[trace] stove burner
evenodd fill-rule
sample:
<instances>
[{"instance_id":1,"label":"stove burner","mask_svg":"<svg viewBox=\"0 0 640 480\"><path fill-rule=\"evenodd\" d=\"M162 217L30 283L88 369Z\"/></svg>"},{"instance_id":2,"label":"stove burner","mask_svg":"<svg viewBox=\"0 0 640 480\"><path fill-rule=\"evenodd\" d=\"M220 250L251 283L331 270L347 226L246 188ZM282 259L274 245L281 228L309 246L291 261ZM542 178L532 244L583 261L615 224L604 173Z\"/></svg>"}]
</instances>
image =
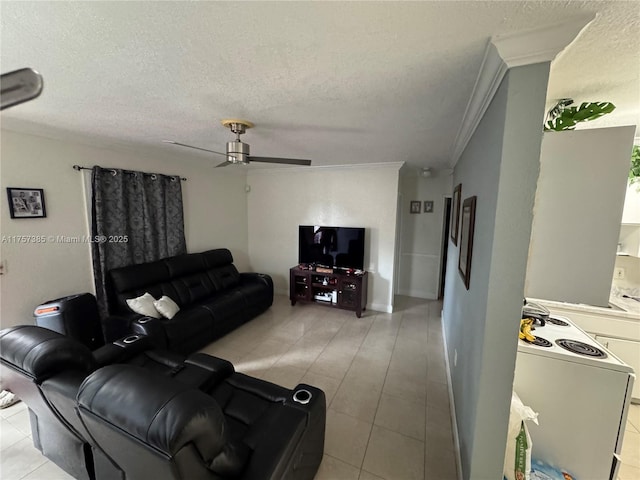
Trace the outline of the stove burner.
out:
<instances>
[{"instance_id":1,"label":"stove burner","mask_svg":"<svg viewBox=\"0 0 640 480\"><path fill-rule=\"evenodd\" d=\"M580 341L573 340L567 339L560 339L556 340L556 344L565 349L573 353L581 355L589 356L595 358L607 358L607 354L598 348Z\"/></svg>"},{"instance_id":2,"label":"stove burner","mask_svg":"<svg viewBox=\"0 0 640 480\"><path fill-rule=\"evenodd\" d=\"M558 326L569 326L569 324L565 321L555 317L549 317L547 320L547 322Z\"/></svg>"},{"instance_id":3,"label":"stove burner","mask_svg":"<svg viewBox=\"0 0 640 480\"><path fill-rule=\"evenodd\" d=\"M552 343L544 338L540 337L541 336L536 336L535 341L530 343L533 345L544 347L548 347L547 348L552 346Z\"/></svg>"}]
</instances>

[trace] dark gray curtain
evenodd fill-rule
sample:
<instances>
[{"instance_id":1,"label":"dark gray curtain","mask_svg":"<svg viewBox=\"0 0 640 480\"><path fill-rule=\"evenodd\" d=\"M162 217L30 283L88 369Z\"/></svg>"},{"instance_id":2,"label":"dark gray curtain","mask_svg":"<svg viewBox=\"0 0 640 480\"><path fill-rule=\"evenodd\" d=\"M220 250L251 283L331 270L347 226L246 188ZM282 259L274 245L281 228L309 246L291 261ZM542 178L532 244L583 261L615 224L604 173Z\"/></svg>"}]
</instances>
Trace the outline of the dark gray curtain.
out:
<instances>
[{"instance_id":1,"label":"dark gray curtain","mask_svg":"<svg viewBox=\"0 0 640 480\"><path fill-rule=\"evenodd\" d=\"M107 169L95 166L92 170L92 248L93 266L97 300L101 315L106 316L107 310L105 282L106 274L110 269L134 264L143 263L181 254L186 252L181 183L180 177L176 177L115 169Z\"/></svg>"}]
</instances>

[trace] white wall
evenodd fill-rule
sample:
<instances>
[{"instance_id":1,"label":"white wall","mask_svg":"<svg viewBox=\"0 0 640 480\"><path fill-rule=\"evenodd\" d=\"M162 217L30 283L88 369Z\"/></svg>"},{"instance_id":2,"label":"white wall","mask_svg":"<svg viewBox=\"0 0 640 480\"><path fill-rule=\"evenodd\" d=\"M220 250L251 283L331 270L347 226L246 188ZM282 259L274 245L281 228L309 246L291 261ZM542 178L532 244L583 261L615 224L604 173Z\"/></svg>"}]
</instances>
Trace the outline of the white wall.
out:
<instances>
[{"instance_id":1,"label":"white wall","mask_svg":"<svg viewBox=\"0 0 640 480\"><path fill-rule=\"evenodd\" d=\"M624 205L622 220L618 242L620 245L620 251L636 257L640 257L640 183L636 183L627 186Z\"/></svg>"},{"instance_id":2,"label":"white wall","mask_svg":"<svg viewBox=\"0 0 640 480\"><path fill-rule=\"evenodd\" d=\"M534 218L526 283L526 295L536 298L604 306L608 306L609 296L622 215L635 126L545 133L542 145L540 174L534 210Z\"/></svg>"},{"instance_id":3,"label":"white wall","mask_svg":"<svg viewBox=\"0 0 640 480\"><path fill-rule=\"evenodd\" d=\"M298 225L322 225L365 227L365 269L369 271L368 300L367 308L382 311L391 311L393 303L394 252L396 229L396 212L400 163L357 167L310 167L270 170L254 170L249 172L247 181L251 189L248 195L249 251L252 269L273 276L276 292L289 295L289 269L298 263Z\"/></svg>"},{"instance_id":4,"label":"white wall","mask_svg":"<svg viewBox=\"0 0 640 480\"><path fill-rule=\"evenodd\" d=\"M512 68L506 75L455 168L453 184L462 183L462 199L477 196L470 289L466 290L457 269L459 254L457 247L450 243L443 309L443 323L454 401L463 475L463 479L494 480L502 477L502 472L522 302L534 196L538 172L540 147L549 63Z\"/></svg>"},{"instance_id":5,"label":"white wall","mask_svg":"<svg viewBox=\"0 0 640 480\"><path fill-rule=\"evenodd\" d=\"M401 174L401 192L402 204L400 208L401 218L399 277L398 293L414 297L429 299L437 299L439 286L442 251L442 240L444 221L445 198L452 193L452 175L447 172L434 171L433 176L426 178L418 175L416 169L408 169ZM421 201L422 209L420 214L410 214L410 201ZM434 201L434 208L432 213L424 213L424 201Z\"/></svg>"},{"instance_id":6,"label":"white wall","mask_svg":"<svg viewBox=\"0 0 640 480\"><path fill-rule=\"evenodd\" d=\"M0 234L6 239L0 246L0 258L5 264L5 274L0 277L0 323L2 327L33 322L33 309L44 301L66 295L93 290L92 271L88 244L48 243L44 244L6 243L7 237L18 235L48 235L80 236L88 232L82 174L72 169L72 165L114 167L169 174L177 174L189 179L183 183L185 230L188 252L195 252L218 247L227 247L232 251L236 264L241 271L248 269L248 253L245 180L245 175L213 168L214 163L205 159L183 159L178 153L174 156L162 158L127 150L108 149L2 130L0 170L1 197L0 210ZM10 219L5 187L31 187L44 189L47 214L45 219Z\"/></svg>"},{"instance_id":7,"label":"white wall","mask_svg":"<svg viewBox=\"0 0 640 480\"><path fill-rule=\"evenodd\" d=\"M630 185L627 183L623 212L622 223L640 225L640 181Z\"/></svg>"}]
</instances>

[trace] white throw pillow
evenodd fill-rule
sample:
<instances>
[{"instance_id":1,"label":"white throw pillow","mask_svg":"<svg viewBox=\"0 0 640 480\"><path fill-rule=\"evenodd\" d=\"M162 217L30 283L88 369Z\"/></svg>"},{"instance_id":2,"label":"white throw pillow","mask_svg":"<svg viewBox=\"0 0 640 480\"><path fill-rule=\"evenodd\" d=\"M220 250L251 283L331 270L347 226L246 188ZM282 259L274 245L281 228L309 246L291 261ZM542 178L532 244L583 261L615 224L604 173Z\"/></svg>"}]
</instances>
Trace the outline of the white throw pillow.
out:
<instances>
[{"instance_id":1,"label":"white throw pillow","mask_svg":"<svg viewBox=\"0 0 640 480\"><path fill-rule=\"evenodd\" d=\"M158 300L154 301L153 305L161 315L168 319L172 319L180 309L178 305L169 297L165 295Z\"/></svg>"},{"instance_id":2,"label":"white throw pillow","mask_svg":"<svg viewBox=\"0 0 640 480\"><path fill-rule=\"evenodd\" d=\"M152 295L147 292L143 295L139 297L131 299L126 300L127 304L134 312L142 315L151 317L156 318L160 318L160 314L154 305L155 299Z\"/></svg>"}]
</instances>

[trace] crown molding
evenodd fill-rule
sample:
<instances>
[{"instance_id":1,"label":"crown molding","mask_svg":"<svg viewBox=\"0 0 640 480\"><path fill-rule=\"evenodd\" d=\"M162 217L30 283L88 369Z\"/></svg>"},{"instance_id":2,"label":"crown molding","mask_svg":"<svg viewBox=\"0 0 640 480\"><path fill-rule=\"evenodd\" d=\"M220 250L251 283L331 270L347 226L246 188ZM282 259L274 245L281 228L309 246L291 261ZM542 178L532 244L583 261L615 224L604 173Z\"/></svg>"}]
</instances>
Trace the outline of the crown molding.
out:
<instances>
[{"instance_id":1,"label":"crown molding","mask_svg":"<svg viewBox=\"0 0 640 480\"><path fill-rule=\"evenodd\" d=\"M596 18L596 14L590 14L572 18L562 23L510 34L495 35L491 41L496 47L501 58L509 68L545 62L551 62L573 42L587 26Z\"/></svg>"},{"instance_id":2,"label":"crown molding","mask_svg":"<svg viewBox=\"0 0 640 480\"><path fill-rule=\"evenodd\" d=\"M558 57L580 34L596 18L594 13L573 18L562 23L509 34L495 35L487 44L479 73L477 78L452 150L450 166L454 167L458 161L494 96L509 68L552 61Z\"/></svg>"},{"instance_id":3,"label":"crown molding","mask_svg":"<svg viewBox=\"0 0 640 480\"><path fill-rule=\"evenodd\" d=\"M315 166L297 166L289 167L281 166L275 168L271 167L250 168L247 173L250 175L263 175L285 173L316 173L320 171L333 171L358 170L391 169L389 170L398 171L401 169L405 162L379 162L381 163L361 164L335 165Z\"/></svg>"}]
</instances>

